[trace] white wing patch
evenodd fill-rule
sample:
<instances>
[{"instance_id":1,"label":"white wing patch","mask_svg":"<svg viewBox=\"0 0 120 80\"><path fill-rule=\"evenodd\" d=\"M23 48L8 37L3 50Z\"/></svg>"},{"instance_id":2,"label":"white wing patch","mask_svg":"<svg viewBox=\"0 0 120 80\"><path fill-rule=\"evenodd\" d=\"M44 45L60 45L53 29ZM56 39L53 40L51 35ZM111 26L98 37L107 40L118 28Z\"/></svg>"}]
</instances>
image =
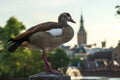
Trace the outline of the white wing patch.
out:
<instances>
[{"instance_id":1,"label":"white wing patch","mask_svg":"<svg viewBox=\"0 0 120 80\"><path fill-rule=\"evenodd\" d=\"M45 32L47 32L54 36L58 36L62 35L62 29L58 28L60 29L51 29L47 31Z\"/></svg>"}]
</instances>

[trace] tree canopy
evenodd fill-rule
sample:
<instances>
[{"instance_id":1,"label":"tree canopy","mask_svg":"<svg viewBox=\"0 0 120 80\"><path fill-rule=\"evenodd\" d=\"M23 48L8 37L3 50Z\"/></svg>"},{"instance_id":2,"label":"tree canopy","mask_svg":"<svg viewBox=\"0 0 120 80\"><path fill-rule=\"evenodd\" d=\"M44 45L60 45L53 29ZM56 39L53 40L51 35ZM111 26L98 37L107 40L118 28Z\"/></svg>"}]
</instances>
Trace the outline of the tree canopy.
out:
<instances>
[{"instance_id":1,"label":"tree canopy","mask_svg":"<svg viewBox=\"0 0 120 80\"><path fill-rule=\"evenodd\" d=\"M4 42L9 39L9 38L14 37L20 33L21 31L25 29L25 25L22 24L22 22L20 22L14 17L10 17L5 26L4 27L0 27L0 31L1 35L0 36L0 41L1 39L3 43Z\"/></svg>"},{"instance_id":2,"label":"tree canopy","mask_svg":"<svg viewBox=\"0 0 120 80\"><path fill-rule=\"evenodd\" d=\"M7 77L8 78L17 77L21 77L30 76L28 75L36 73L42 71L43 71L43 62L40 56L41 56L40 51L26 49L20 48L18 48L15 52L11 53L7 51L7 47L9 46L7 43L7 41L12 37L13 39L16 35L20 34L24 29L25 31L26 26L24 25L23 24L23 23L19 21L14 17L10 17L7 21L6 25L4 27L0 27L0 40L1 44L0 42L1 47L0 54L0 78L2 78L2 79Z\"/></svg>"},{"instance_id":3,"label":"tree canopy","mask_svg":"<svg viewBox=\"0 0 120 80\"><path fill-rule=\"evenodd\" d=\"M53 68L56 69L63 67L67 67L70 61L70 59L67 54L66 54L64 50L57 48L59 49L55 49L54 51L48 53L48 59L50 62Z\"/></svg>"}]
</instances>

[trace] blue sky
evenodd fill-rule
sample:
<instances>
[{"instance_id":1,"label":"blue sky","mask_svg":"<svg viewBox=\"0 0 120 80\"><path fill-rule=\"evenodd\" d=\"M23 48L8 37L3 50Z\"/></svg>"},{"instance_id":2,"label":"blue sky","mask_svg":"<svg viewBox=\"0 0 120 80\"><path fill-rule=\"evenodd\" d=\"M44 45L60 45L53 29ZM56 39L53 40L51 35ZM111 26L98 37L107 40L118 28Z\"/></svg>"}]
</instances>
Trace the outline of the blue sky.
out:
<instances>
[{"instance_id":1,"label":"blue sky","mask_svg":"<svg viewBox=\"0 0 120 80\"><path fill-rule=\"evenodd\" d=\"M0 0L0 26L4 26L9 18L9 17L14 16L20 21L22 21L27 27L28 28L37 24L48 21L57 21L57 18L60 13L64 12L68 12L72 15L73 19L77 22L76 24L72 24L70 23L71 27L72 25L76 34L77 32L79 28L79 23L81 12L82 12L84 20L84 25L87 32L87 40L88 44L98 43L97 44L97 46L100 47L101 45L101 41L107 40L106 41L106 46L108 47L115 46L113 47L117 46L118 40L120 40L120 17L116 15L115 10L116 12L115 6L119 4L120 4L120 0ZM74 44L76 41L76 35L75 36L68 44L74 45Z\"/></svg>"}]
</instances>

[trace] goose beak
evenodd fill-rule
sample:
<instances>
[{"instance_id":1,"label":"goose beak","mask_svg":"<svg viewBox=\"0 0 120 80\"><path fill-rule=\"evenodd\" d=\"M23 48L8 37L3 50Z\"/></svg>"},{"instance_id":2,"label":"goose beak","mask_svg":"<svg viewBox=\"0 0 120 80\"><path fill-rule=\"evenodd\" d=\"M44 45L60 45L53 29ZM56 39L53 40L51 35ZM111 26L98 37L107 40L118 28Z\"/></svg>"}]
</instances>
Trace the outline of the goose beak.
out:
<instances>
[{"instance_id":1,"label":"goose beak","mask_svg":"<svg viewBox=\"0 0 120 80\"><path fill-rule=\"evenodd\" d=\"M71 18L69 21L73 23L77 23Z\"/></svg>"}]
</instances>

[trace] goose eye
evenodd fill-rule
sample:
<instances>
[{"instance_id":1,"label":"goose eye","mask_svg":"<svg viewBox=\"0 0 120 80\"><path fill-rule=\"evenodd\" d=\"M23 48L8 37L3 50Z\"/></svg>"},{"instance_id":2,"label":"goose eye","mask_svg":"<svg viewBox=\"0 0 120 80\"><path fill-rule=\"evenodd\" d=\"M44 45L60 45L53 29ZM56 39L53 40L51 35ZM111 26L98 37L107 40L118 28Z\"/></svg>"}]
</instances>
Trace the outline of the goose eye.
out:
<instances>
[{"instance_id":1,"label":"goose eye","mask_svg":"<svg viewBox=\"0 0 120 80\"><path fill-rule=\"evenodd\" d=\"M68 21L69 20L72 18L68 17Z\"/></svg>"}]
</instances>

